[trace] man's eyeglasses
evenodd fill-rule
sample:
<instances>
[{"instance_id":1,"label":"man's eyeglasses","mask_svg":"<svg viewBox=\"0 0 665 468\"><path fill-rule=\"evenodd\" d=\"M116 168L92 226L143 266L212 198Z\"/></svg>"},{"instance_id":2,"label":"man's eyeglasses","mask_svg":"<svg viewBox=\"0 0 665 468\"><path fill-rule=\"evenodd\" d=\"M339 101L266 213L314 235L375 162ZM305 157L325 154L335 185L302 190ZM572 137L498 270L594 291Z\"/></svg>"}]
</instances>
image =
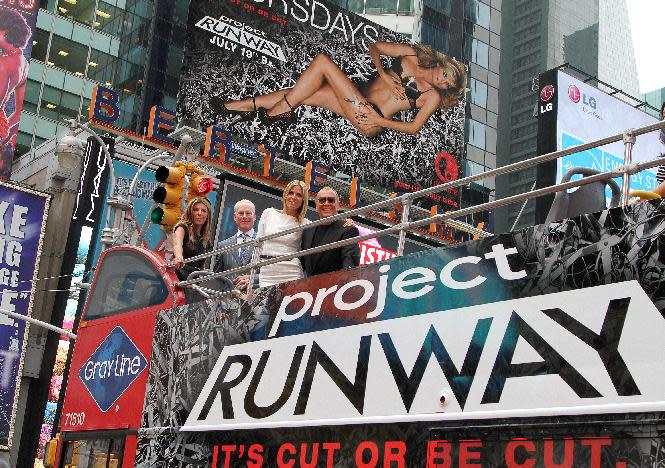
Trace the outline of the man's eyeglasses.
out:
<instances>
[{"instance_id":1,"label":"man's eyeglasses","mask_svg":"<svg viewBox=\"0 0 665 468\"><path fill-rule=\"evenodd\" d=\"M335 197L320 197L316 199L317 203L334 203L337 201Z\"/></svg>"}]
</instances>

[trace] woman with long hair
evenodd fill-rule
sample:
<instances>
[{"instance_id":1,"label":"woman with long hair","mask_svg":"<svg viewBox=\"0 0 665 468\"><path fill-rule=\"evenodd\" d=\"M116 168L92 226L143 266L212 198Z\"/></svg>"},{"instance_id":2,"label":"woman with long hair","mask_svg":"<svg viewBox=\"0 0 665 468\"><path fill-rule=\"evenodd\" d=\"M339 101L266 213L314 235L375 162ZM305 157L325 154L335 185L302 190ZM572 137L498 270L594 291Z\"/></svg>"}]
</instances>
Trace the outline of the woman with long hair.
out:
<instances>
[{"instance_id":1,"label":"woman with long hair","mask_svg":"<svg viewBox=\"0 0 665 468\"><path fill-rule=\"evenodd\" d=\"M268 208L263 211L258 224L257 237L261 237L273 234L298 226L310 223L305 217L308 205L308 192L306 184L299 180L293 180L287 184L283 192L281 209ZM303 278L303 271L299 258L284 261L265 266L260 269L259 286L262 287ZM266 259L297 252L300 248L302 236L302 230L263 242L260 259Z\"/></svg>"},{"instance_id":2,"label":"woman with long hair","mask_svg":"<svg viewBox=\"0 0 665 468\"><path fill-rule=\"evenodd\" d=\"M454 107L464 95L466 88L466 67L454 59L424 46L377 42L369 46L370 55L378 73L361 88L354 84L331 58L323 53L317 54L291 88L284 89L251 98L225 102L220 96L211 98L210 107L221 117L235 117L235 122L252 119L258 115L261 121L268 125L294 122L296 108L302 104L323 108L345 118L363 135L370 138L387 129L409 134L417 134L436 110ZM392 119L398 112L410 109L418 111L412 121L406 122ZM380 56L393 57L389 69L383 69Z\"/></svg>"},{"instance_id":3,"label":"woman with long hair","mask_svg":"<svg viewBox=\"0 0 665 468\"><path fill-rule=\"evenodd\" d=\"M176 269L176 274L181 281L186 280L189 274L203 268L206 259L204 259L184 264L184 258L189 258L203 253L211 247L211 219L212 211L210 203L205 197L195 197L188 202L186 210L182 217L180 222L174 227L173 234L173 247L174 253L173 264Z\"/></svg>"}]
</instances>

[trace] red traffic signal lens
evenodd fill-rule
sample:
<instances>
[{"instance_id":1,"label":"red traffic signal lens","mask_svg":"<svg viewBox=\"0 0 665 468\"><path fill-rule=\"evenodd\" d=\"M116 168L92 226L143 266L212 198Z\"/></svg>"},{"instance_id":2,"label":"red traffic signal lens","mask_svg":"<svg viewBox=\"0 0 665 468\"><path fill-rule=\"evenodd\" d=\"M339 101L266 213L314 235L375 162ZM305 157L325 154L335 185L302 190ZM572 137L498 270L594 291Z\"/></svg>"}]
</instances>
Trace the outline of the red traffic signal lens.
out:
<instances>
[{"instance_id":1,"label":"red traffic signal lens","mask_svg":"<svg viewBox=\"0 0 665 468\"><path fill-rule=\"evenodd\" d=\"M208 177L199 177L193 181L196 192L201 195L205 195L212 191L214 187L213 180Z\"/></svg>"}]
</instances>

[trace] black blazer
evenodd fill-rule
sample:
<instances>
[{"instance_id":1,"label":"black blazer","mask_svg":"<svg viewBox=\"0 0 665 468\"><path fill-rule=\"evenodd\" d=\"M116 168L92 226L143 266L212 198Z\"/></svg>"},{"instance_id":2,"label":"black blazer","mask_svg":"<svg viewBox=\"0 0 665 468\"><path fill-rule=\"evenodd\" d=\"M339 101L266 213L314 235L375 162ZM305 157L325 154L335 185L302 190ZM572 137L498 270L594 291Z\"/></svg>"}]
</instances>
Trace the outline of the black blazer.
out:
<instances>
[{"instance_id":1,"label":"black blazer","mask_svg":"<svg viewBox=\"0 0 665 468\"><path fill-rule=\"evenodd\" d=\"M301 258L304 271L306 276L312 276L320 274L354 267L359 265L360 257L359 247L357 243L356 243L339 248L306 256ZM359 235L357 227L343 227L344 221L338 220L327 226L323 233L323 238L318 240L317 245L324 245L341 240L355 237ZM315 231L318 238L322 234L322 230L321 227L317 228L304 229L302 240L302 250L312 248Z\"/></svg>"}]
</instances>

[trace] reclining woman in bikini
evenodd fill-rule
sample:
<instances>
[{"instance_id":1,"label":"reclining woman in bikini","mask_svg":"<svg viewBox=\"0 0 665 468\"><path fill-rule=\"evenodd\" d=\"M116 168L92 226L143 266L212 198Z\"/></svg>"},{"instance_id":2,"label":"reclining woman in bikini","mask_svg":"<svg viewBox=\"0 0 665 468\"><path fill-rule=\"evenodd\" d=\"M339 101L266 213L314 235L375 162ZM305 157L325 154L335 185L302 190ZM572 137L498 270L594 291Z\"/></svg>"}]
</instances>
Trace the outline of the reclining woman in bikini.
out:
<instances>
[{"instance_id":1,"label":"reclining woman in bikini","mask_svg":"<svg viewBox=\"0 0 665 468\"><path fill-rule=\"evenodd\" d=\"M327 109L336 114L345 118L363 135L370 138L387 128L413 135L418 133L437 108L445 109L455 106L466 91L466 67L445 55L424 46L377 42L369 46L370 56L378 72L367 84L360 88L354 84L329 56L323 53L316 55L295 83L293 87L246 99L225 102L219 97L212 97L210 107L220 116L237 116L236 122L253 119L257 114L264 124L289 123L294 122L295 108L303 104ZM411 122L391 120L396 113L409 109L419 110ZM394 58L389 69L383 69L381 62L381 55Z\"/></svg>"}]
</instances>

